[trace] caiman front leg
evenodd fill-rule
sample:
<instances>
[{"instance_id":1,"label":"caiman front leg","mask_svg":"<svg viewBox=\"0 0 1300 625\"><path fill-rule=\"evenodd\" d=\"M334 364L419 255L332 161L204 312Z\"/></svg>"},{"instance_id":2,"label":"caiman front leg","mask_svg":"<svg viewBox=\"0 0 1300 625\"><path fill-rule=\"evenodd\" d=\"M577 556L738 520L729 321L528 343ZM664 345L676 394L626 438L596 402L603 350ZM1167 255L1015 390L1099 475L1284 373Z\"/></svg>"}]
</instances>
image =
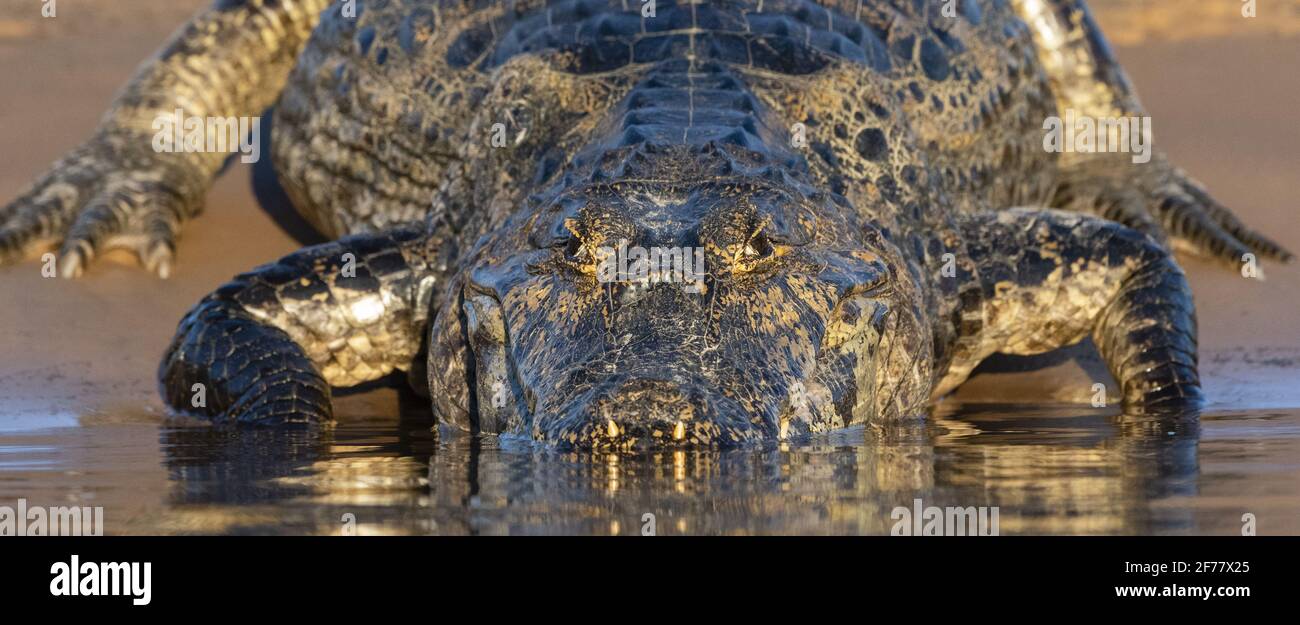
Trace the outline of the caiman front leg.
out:
<instances>
[{"instance_id":1,"label":"caiman front leg","mask_svg":"<svg viewBox=\"0 0 1300 625\"><path fill-rule=\"evenodd\" d=\"M145 63L117 97L92 138L65 156L14 201L0 207L0 265L20 260L26 253L51 242L59 245L59 272L66 277L77 277L97 255L114 247L135 251L146 268L166 278L174 255L174 240L181 223L198 213L206 190L230 153L183 150L154 142L167 125L154 123L181 111L183 120L219 118L223 121L258 118L278 96L301 49L330 0L218 0L181 29L155 58Z\"/></svg>"},{"instance_id":2,"label":"caiman front leg","mask_svg":"<svg viewBox=\"0 0 1300 625\"><path fill-rule=\"evenodd\" d=\"M1196 322L1192 296L1184 273L1166 250L1142 233L1110 221L1069 212L1044 209L1014 209L968 216L960 226L965 249L954 278L960 281L960 319L948 372L936 392L939 397L961 383L981 360L996 352L1019 355L1036 354L1071 345L1090 335L1121 390L1125 410L1133 414L1194 414L1204 402L1197 370Z\"/></svg>"},{"instance_id":3,"label":"caiman front leg","mask_svg":"<svg viewBox=\"0 0 1300 625\"><path fill-rule=\"evenodd\" d=\"M444 282L452 247L420 225L369 235L359 235L308 248L241 275L205 298L184 317L158 371L163 397L172 410L222 423L263 425L320 424L331 422L330 386L353 386L414 365L422 348L433 296Z\"/></svg>"}]
</instances>

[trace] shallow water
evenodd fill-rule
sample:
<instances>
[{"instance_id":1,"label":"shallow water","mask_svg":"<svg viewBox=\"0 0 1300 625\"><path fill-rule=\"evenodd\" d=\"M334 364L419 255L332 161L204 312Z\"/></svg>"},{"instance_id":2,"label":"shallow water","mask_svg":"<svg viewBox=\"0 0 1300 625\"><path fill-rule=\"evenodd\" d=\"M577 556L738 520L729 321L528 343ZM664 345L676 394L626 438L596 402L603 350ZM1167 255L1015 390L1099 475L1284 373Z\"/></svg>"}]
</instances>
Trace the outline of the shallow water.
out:
<instances>
[{"instance_id":1,"label":"shallow water","mask_svg":"<svg viewBox=\"0 0 1300 625\"><path fill-rule=\"evenodd\" d=\"M1044 408L949 405L926 422L878 430L852 429L803 443L733 451L619 455L562 453L521 440L436 436L422 416L346 422L329 433L224 432L201 426L133 422L0 431L0 506L25 498L28 506L103 506L107 534L206 533L273 534L341 534L348 514L357 534L640 534L646 513L653 514L657 534L888 534L897 522L890 513L900 506L998 506L1001 534L1241 534L1242 514L1255 514L1259 534L1300 534L1300 410L1215 413L1196 424L1136 419L1086 407Z\"/></svg>"}]
</instances>

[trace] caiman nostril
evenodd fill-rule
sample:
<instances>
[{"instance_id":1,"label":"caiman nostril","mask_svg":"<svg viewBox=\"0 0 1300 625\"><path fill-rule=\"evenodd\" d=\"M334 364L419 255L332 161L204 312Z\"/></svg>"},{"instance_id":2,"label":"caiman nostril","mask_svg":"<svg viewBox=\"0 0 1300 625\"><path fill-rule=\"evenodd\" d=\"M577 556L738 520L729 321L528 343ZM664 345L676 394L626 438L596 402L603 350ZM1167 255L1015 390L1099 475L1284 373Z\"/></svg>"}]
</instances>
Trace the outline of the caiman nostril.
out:
<instances>
[{"instance_id":1,"label":"caiman nostril","mask_svg":"<svg viewBox=\"0 0 1300 625\"><path fill-rule=\"evenodd\" d=\"M596 398L594 403L601 418L616 421L634 421L645 423L689 420L695 416L696 409L688 399L686 393L676 384L668 381L636 379L624 383L603 396Z\"/></svg>"},{"instance_id":2,"label":"caiman nostril","mask_svg":"<svg viewBox=\"0 0 1300 625\"><path fill-rule=\"evenodd\" d=\"M533 431L538 438L576 447L623 450L686 446L728 446L761 439L766 431L735 400L723 395L703 380L680 382L652 378L620 376L603 382L557 411L557 417L541 424Z\"/></svg>"}]
</instances>

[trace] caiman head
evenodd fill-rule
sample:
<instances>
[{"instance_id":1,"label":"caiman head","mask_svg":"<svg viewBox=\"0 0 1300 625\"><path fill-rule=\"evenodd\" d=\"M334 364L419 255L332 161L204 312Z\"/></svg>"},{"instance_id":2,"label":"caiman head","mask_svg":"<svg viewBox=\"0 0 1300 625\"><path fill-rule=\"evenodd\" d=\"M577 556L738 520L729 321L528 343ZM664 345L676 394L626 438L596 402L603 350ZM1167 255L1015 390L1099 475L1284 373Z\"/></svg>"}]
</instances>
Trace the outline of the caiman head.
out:
<instances>
[{"instance_id":1,"label":"caiman head","mask_svg":"<svg viewBox=\"0 0 1300 625\"><path fill-rule=\"evenodd\" d=\"M444 301L432 330L429 357L429 386L440 418L466 429L523 434L565 446L593 449L732 445L753 441L785 439L897 415L923 401L929 382L929 326L921 321L915 282L879 229L860 219L841 197L819 191L775 168L712 167L693 159L676 167L630 176L573 183L537 197L479 242Z\"/></svg>"}]
</instances>

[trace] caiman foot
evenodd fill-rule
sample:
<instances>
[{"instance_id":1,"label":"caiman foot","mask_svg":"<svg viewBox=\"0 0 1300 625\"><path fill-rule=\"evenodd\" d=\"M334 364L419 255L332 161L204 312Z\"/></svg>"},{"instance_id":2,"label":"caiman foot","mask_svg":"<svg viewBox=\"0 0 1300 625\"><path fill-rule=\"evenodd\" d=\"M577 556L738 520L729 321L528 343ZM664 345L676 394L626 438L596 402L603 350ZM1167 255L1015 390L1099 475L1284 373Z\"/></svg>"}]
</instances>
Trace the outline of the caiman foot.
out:
<instances>
[{"instance_id":1,"label":"caiman foot","mask_svg":"<svg viewBox=\"0 0 1300 625\"><path fill-rule=\"evenodd\" d=\"M164 399L178 413L202 418L221 424L276 426L297 425L322 425L332 422L330 387L301 347L284 331L258 322L236 302L226 299L218 292L191 311L181 323L174 341L163 359L159 373Z\"/></svg>"},{"instance_id":2,"label":"caiman foot","mask_svg":"<svg viewBox=\"0 0 1300 625\"><path fill-rule=\"evenodd\" d=\"M0 264L16 263L31 252L53 243L58 245L58 274L70 278L80 276L93 260L109 249L126 249L135 253L145 268L165 279L171 273L176 233L181 223L198 212L206 185L204 177L180 154L154 152L149 136L136 133L104 131L64 157L22 195L0 209Z\"/></svg>"},{"instance_id":3,"label":"caiman foot","mask_svg":"<svg viewBox=\"0 0 1300 625\"><path fill-rule=\"evenodd\" d=\"M380 378L396 370L409 370L421 353L434 292L444 281L450 247L440 245L442 238L418 224L380 233L354 236L305 249L240 275L205 298L183 318L158 370L163 397L174 412L206 419L220 425L312 425L332 423L331 388L352 386Z\"/></svg>"},{"instance_id":4,"label":"caiman foot","mask_svg":"<svg viewBox=\"0 0 1300 625\"><path fill-rule=\"evenodd\" d=\"M1201 184L1171 164L1160 154L1147 163L1131 163L1124 159L1100 158L1073 166L1062 174L1053 205L1065 209L1095 214L1147 234L1163 244L1209 258L1236 268L1251 258L1291 262L1295 257L1286 249L1245 225L1227 208L1214 199Z\"/></svg>"}]
</instances>

